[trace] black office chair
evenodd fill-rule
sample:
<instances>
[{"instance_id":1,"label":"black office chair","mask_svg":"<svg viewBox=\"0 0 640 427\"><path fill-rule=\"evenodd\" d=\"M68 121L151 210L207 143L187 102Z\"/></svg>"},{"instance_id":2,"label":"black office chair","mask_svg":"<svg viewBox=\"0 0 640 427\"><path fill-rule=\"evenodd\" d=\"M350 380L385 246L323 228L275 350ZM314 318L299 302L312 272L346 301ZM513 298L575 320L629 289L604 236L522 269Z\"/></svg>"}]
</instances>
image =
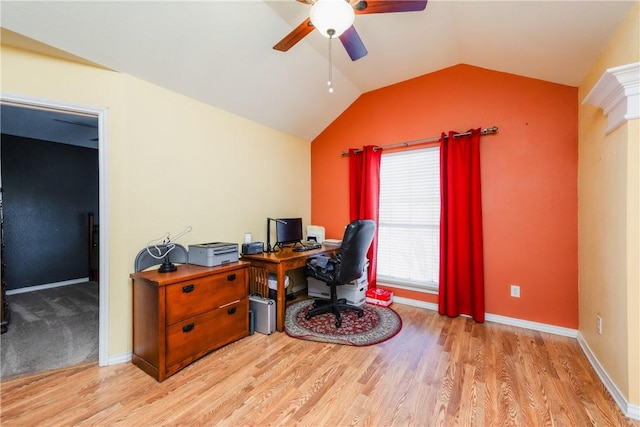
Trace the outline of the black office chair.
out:
<instances>
[{"instance_id":1,"label":"black office chair","mask_svg":"<svg viewBox=\"0 0 640 427\"><path fill-rule=\"evenodd\" d=\"M336 327L340 329L342 321L341 311L353 310L358 312L358 317L363 317L363 310L359 307L347 304L345 299L337 299L337 286L348 284L362 276L367 254L375 233L375 222L371 220L357 220L352 222L346 227L340 248L334 258L323 256L310 257L306 264L305 274L326 283L330 288L331 301L316 300L306 316L307 320L316 315L327 313L333 313L336 318Z\"/></svg>"}]
</instances>

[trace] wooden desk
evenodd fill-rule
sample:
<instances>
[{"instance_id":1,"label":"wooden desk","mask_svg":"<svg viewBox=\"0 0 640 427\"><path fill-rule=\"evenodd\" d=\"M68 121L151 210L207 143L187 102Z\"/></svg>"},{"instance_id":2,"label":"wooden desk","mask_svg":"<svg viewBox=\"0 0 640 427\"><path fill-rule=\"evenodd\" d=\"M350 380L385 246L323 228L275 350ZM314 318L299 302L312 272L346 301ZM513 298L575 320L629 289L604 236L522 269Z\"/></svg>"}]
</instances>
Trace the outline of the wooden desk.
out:
<instances>
[{"instance_id":1,"label":"wooden desk","mask_svg":"<svg viewBox=\"0 0 640 427\"><path fill-rule=\"evenodd\" d=\"M276 273L277 279L277 301L276 330L280 332L284 331L285 310L286 300L285 275L287 271L302 267L306 265L307 258L317 255L325 255L330 256L334 254L339 250L339 246L322 246L321 248L302 252L294 252L291 247L286 247L275 252L250 255L242 255L242 259L250 262L253 267L262 268L269 272Z\"/></svg>"}]
</instances>

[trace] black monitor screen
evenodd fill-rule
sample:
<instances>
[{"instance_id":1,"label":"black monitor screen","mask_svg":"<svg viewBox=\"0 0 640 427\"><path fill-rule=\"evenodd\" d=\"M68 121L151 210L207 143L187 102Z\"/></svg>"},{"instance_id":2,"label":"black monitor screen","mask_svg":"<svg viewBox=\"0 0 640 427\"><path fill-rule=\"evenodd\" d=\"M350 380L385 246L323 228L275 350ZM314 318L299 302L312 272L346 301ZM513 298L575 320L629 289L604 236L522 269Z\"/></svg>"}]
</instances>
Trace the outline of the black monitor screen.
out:
<instances>
[{"instance_id":1,"label":"black monitor screen","mask_svg":"<svg viewBox=\"0 0 640 427\"><path fill-rule=\"evenodd\" d=\"M302 218L278 218L276 222L276 234L277 236L276 240L278 245L300 242L303 238L302 223Z\"/></svg>"}]
</instances>

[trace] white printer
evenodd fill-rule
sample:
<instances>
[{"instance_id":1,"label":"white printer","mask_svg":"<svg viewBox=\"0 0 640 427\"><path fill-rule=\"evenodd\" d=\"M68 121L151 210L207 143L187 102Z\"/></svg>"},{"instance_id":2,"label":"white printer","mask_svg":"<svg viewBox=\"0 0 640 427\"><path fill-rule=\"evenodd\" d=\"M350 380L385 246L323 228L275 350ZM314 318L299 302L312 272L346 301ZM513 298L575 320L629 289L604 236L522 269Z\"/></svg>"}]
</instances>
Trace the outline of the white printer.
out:
<instances>
[{"instance_id":1,"label":"white printer","mask_svg":"<svg viewBox=\"0 0 640 427\"><path fill-rule=\"evenodd\" d=\"M238 243L213 242L200 244L189 245L188 250L188 263L208 267L218 266L224 264L238 261Z\"/></svg>"}]
</instances>

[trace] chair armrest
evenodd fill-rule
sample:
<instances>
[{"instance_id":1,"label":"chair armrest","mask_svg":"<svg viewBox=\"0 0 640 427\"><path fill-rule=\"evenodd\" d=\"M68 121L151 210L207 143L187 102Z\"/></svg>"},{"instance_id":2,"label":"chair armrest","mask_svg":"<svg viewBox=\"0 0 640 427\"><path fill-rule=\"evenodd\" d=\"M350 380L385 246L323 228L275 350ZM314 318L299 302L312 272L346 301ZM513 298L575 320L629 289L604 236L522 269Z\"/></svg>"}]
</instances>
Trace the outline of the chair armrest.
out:
<instances>
[{"instance_id":1,"label":"chair armrest","mask_svg":"<svg viewBox=\"0 0 640 427\"><path fill-rule=\"evenodd\" d=\"M318 268L323 269L327 268L327 267L332 260L332 258L324 255L315 255L317 256L309 257L307 260L307 266L311 265Z\"/></svg>"},{"instance_id":2,"label":"chair armrest","mask_svg":"<svg viewBox=\"0 0 640 427\"><path fill-rule=\"evenodd\" d=\"M317 256L311 257L307 260L305 271L306 275L327 282L334 281L337 262L333 258L322 255Z\"/></svg>"}]
</instances>

